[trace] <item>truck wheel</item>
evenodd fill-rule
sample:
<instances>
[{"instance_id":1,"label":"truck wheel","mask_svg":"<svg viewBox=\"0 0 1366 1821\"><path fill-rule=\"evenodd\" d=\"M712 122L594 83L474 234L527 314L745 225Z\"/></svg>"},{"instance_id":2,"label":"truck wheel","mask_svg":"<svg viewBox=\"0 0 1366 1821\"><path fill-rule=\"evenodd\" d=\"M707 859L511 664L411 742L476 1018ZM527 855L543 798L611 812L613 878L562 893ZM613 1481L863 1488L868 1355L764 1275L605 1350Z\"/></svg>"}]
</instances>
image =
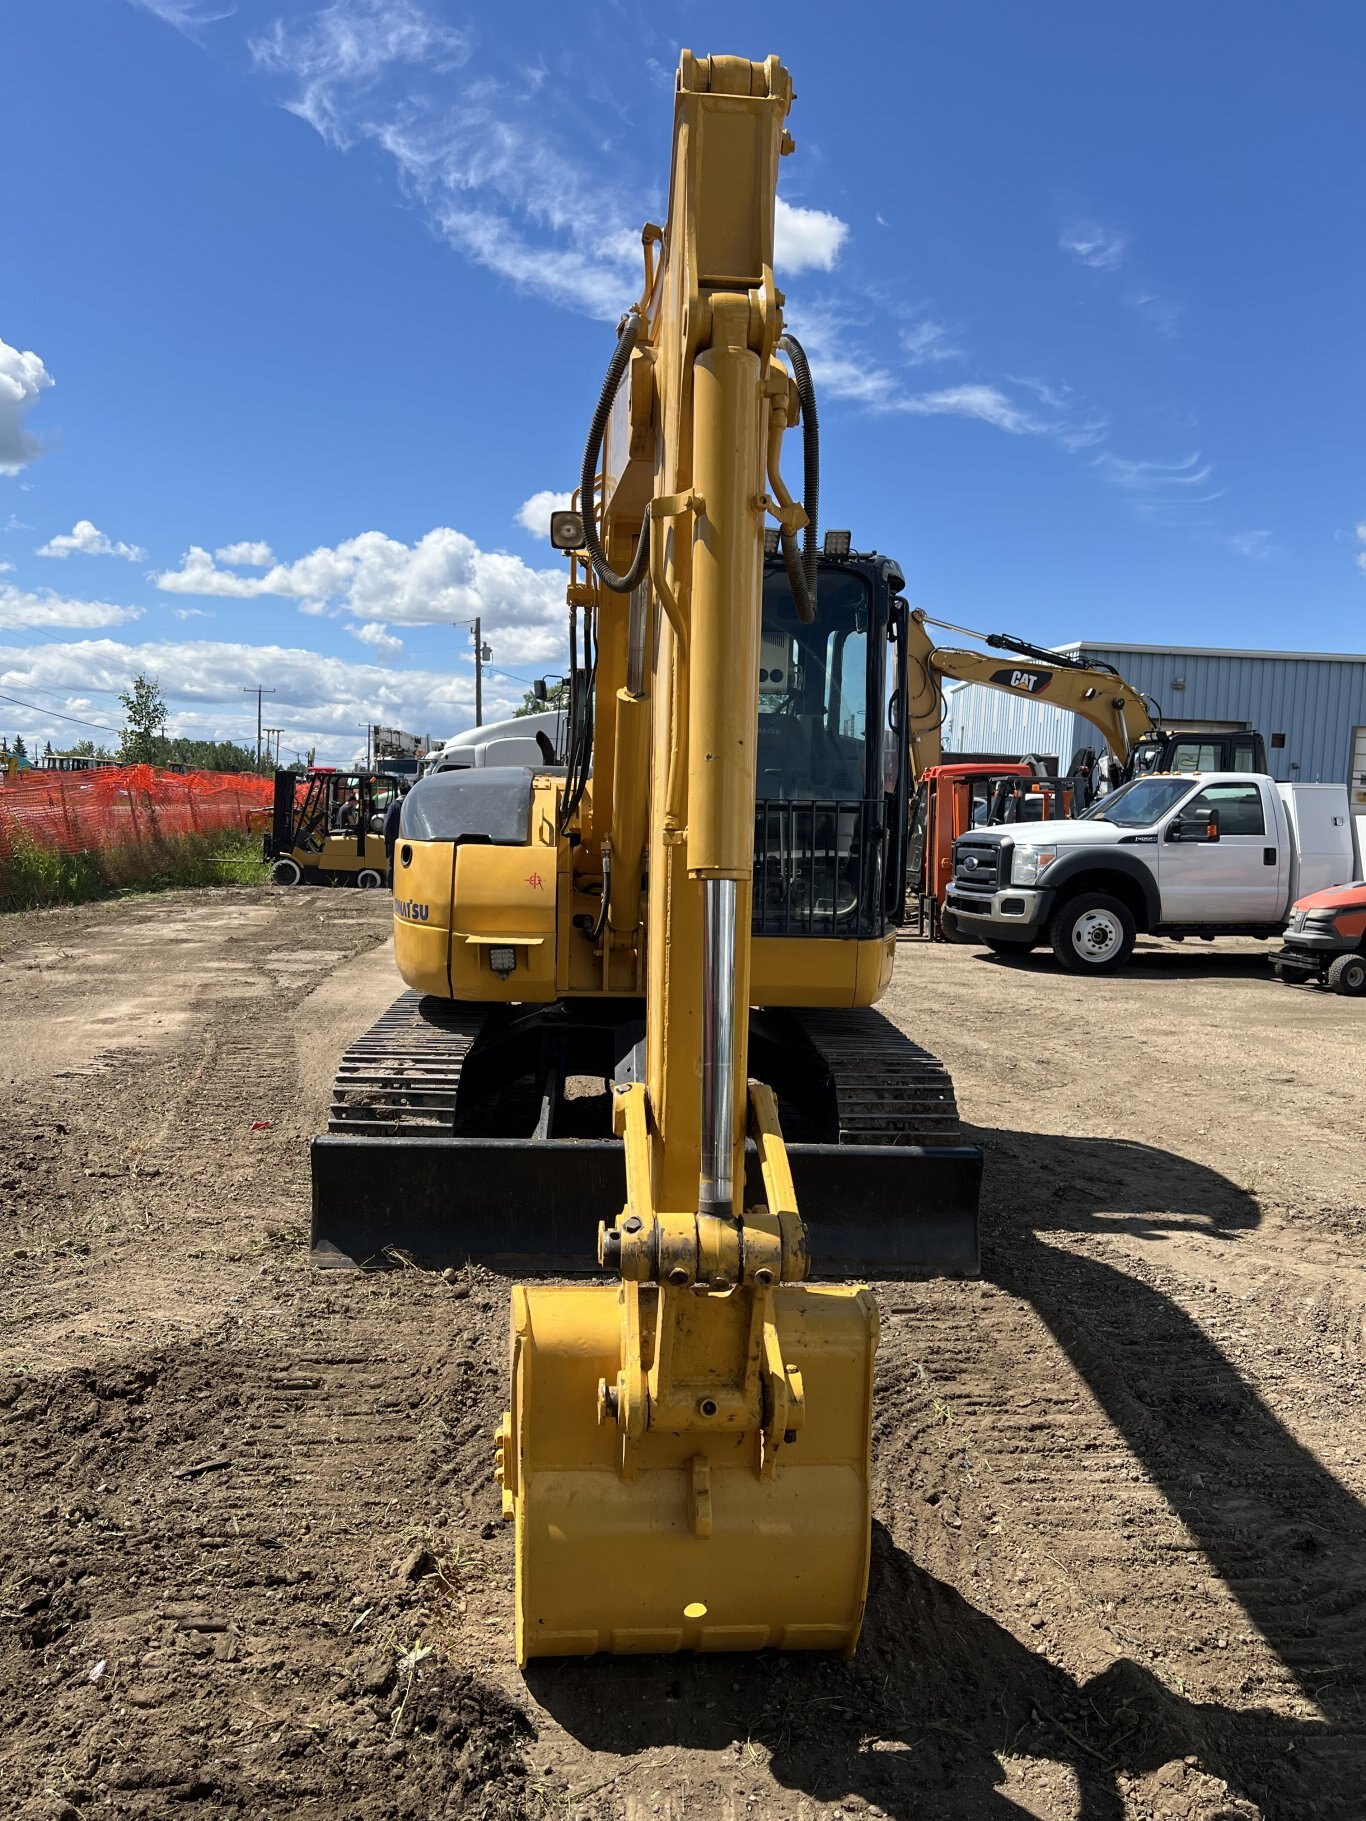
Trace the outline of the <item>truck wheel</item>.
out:
<instances>
[{"instance_id":1,"label":"truck wheel","mask_svg":"<svg viewBox=\"0 0 1366 1821\"><path fill-rule=\"evenodd\" d=\"M1100 892L1086 892L1068 900L1060 907L1051 922L1049 936L1056 959L1065 970L1079 974L1098 974L1118 971L1129 960L1136 938L1136 925L1131 913L1121 901Z\"/></svg>"},{"instance_id":2,"label":"truck wheel","mask_svg":"<svg viewBox=\"0 0 1366 1821\"><path fill-rule=\"evenodd\" d=\"M1330 989L1343 995L1360 996L1366 993L1366 958L1359 954L1345 954L1334 959L1328 968L1327 983Z\"/></svg>"},{"instance_id":3,"label":"truck wheel","mask_svg":"<svg viewBox=\"0 0 1366 1821\"><path fill-rule=\"evenodd\" d=\"M356 877L356 885L361 889L373 889L381 887L384 883L383 877L377 870L368 868L360 871Z\"/></svg>"},{"instance_id":4,"label":"truck wheel","mask_svg":"<svg viewBox=\"0 0 1366 1821\"><path fill-rule=\"evenodd\" d=\"M270 868L269 879L272 884L281 885L298 885L302 877L300 866L291 858L283 857L277 859Z\"/></svg>"},{"instance_id":5,"label":"truck wheel","mask_svg":"<svg viewBox=\"0 0 1366 1821\"><path fill-rule=\"evenodd\" d=\"M986 938L987 946L995 954L1004 959L1019 959L1030 953L1035 945L1032 941L998 938Z\"/></svg>"}]
</instances>

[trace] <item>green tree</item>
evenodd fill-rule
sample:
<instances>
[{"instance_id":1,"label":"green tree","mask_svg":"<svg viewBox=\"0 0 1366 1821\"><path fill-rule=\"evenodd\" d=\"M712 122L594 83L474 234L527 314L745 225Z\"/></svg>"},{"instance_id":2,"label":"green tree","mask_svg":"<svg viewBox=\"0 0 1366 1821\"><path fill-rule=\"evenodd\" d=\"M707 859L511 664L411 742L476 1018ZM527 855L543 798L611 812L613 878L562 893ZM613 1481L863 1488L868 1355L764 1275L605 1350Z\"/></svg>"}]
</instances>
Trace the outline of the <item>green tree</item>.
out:
<instances>
[{"instance_id":1,"label":"green tree","mask_svg":"<svg viewBox=\"0 0 1366 1821\"><path fill-rule=\"evenodd\" d=\"M27 759L27 748L21 735L16 733L13 740L12 750L16 758Z\"/></svg>"},{"instance_id":2,"label":"green tree","mask_svg":"<svg viewBox=\"0 0 1366 1821\"><path fill-rule=\"evenodd\" d=\"M115 755L102 744L97 745L88 739L84 739L77 742L60 755L66 757L88 757L102 759L112 759Z\"/></svg>"},{"instance_id":3,"label":"green tree","mask_svg":"<svg viewBox=\"0 0 1366 1821\"><path fill-rule=\"evenodd\" d=\"M156 678L149 679L140 672L135 678L130 693L121 694L119 698L126 711L126 723L122 731L119 758L125 764L154 764L164 759L168 743L164 732L169 714Z\"/></svg>"},{"instance_id":4,"label":"green tree","mask_svg":"<svg viewBox=\"0 0 1366 1821\"><path fill-rule=\"evenodd\" d=\"M533 690L525 693L523 705L513 710L516 718L568 708L569 686L567 679L547 685L545 700L539 699Z\"/></svg>"}]
</instances>

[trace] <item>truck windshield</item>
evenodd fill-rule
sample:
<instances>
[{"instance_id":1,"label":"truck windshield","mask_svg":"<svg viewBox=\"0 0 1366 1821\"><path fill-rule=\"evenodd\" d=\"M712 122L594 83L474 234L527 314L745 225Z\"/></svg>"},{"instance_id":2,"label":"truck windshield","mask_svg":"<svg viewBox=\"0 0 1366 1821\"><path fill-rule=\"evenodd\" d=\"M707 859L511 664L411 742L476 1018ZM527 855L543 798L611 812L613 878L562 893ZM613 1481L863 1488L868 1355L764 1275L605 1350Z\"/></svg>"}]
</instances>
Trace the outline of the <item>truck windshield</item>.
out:
<instances>
[{"instance_id":1,"label":"truck windshield","mask_svg":"<svg viewBox=\"0 0 1366 1821\"><path fill-rule=\"evenodd\" d=\"M1082 819L1101 821L1124 827L1150 826L1190 793L1192 787L1190 779L1162 777L1134 780L1102 799L1086 811Z\"/></svg>"}]
</instances>

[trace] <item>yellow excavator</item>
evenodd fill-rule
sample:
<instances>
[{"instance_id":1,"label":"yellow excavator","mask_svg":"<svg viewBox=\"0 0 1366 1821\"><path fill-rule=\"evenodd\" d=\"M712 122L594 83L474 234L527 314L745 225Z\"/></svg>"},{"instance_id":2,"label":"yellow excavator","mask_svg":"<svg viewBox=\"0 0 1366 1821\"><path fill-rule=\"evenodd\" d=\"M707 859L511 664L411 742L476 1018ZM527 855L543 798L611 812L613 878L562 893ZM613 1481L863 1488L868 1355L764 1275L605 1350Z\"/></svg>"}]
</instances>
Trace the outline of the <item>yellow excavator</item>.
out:
<instances>
[{"instance_id":1,"label":"yellow excavator","mask_svg":"<svg viewBox=\"0 0 1366 1821\"><path fill-rule=\"evenodd\" d=\"M395 857L395 945L407 992L341 1060L328 1134L313 1141L313 1257L318 1264L439 1266L471 1259L523 1276L596 1276L595 1283L518 1282L511 1292L510 1406L495 1442L504 1513L515 1525L517 1655L855 1647L868 1578L875 1298L851 1277L975 1272L981 1152L960 1142L951 1083L940 1065L872 1007L890 984L902 898L910 761L906 713L911 624L896 563L817 536L818 422L809 369L785 322L773 268L774 199L793 86L780 61L683 55L678 69L668 223L643 230L643 293L623 319L588 435L575 511L555 515L552 541L568 553L573 692L567 765L454 771L422 779L405 799ZM801 425L802 500L783 481L784 434Z\"/></svg>"},{"instance_id":2,"label":"yellow excavator","mask_svg":"<svg viewBox=\"0 0 1366 1821\"><path fill-rule=\"evenodd\" d=\"M913 780L943 761L941 730L945 716L944 681L973 683L1073 712L1091 723L1102 735L1109 757L1100 773L1094 755L1072 770L1085 772L1083 798L1099 784L1111 789L1143 773L1203 769L1265 771L1267 761L1260 733L1184 724L1178 729L1163 729L1160 707L1128 683L1111 665L1048 649L1009 634L983 634L930 617L922 608L910 613L908 726ZM932 624L982 641L990 652L936 646L926 628ZM992 651L1014 654L1006 662Z\"/></svg>"}]
</instances>

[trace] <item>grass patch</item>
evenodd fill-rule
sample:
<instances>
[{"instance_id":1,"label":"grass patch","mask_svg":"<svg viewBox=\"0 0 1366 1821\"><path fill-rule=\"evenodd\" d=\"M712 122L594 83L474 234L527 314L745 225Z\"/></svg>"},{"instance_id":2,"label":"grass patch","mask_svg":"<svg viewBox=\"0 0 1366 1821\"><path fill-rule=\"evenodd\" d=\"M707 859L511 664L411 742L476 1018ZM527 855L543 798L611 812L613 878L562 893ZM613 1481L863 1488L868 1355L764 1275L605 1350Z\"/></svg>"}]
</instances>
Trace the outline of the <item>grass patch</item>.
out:
<instances>
[{"instance_id":1,"label":"grass patch","mask_svg":"<svg viewBox=\"0 0 1366 1821\"><path fill-rule=\"evenodd\" d=\"M20 835L9 857L0 859L0 912L80 903L127 894L229 884L264 884L269 870L261 855L260 836L242 830L194 834L132 846L68 854Z\"/></svg>"}]
</instances>

